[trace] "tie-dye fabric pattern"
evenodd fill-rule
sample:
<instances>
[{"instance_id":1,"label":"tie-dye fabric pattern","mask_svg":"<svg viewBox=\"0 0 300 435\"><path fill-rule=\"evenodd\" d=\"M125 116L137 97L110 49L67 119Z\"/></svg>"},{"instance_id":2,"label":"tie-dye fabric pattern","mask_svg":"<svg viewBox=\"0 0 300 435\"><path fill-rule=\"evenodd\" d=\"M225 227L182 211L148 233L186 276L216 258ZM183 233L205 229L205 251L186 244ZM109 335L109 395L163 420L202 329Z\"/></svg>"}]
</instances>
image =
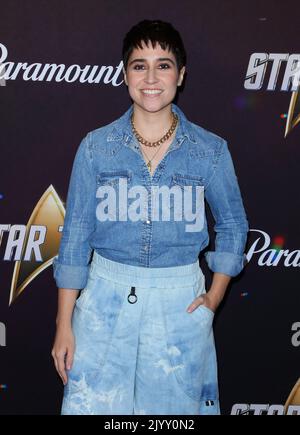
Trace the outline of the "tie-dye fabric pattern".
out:
<instances>
[{"instance_id":1,"label":"tie-dye fabric pattern","mask_svg":"<svg viewBox=\"0 0 300 435\"><path fill-rule=\"evenodd\" d=\"M216 356L212 325L214 313L205 306L198 307L193 313L187 313L186 309L195 297L205 291L205 279L198 262L183 266L154 269L128 265L106 259L95 252L91 266L87 285L77 300L73 316L73 326L76 342L76 348L73 367L68 373L69 379L64 391L62 414L103 414L107 415L134 414L160 415L191 414L220 414L219 406ZM132 286L136 287L137 302L131 305L127 299Z\"/></svg>"}]
</instances>

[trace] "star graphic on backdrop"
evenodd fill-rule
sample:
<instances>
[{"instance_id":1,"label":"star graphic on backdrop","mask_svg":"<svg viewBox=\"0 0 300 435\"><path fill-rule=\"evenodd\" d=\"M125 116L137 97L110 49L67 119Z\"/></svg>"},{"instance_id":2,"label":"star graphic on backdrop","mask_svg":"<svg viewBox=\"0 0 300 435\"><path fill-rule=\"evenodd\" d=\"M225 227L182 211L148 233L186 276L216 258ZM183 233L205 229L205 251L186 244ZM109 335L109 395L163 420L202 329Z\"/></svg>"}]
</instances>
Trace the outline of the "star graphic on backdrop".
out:
<instances>
[{"instance_id":1,"label":"star graphic on backdrop","mask_svg":"<svg viewBox=\"0 0 300 435\"><path fill-rule=\"evenodd\" d=\"M45 242L40 248L43 261L39 263L33 259L30 261L25 261L19 260L15 262L10 293L9 306L23 292L30 282L36 278L39 274L53 263L54 256L57 254L60 242L61 234L57 229L63 226L65 213L65 208L63 203L52 185L50 185L39 200L36 205L26 226L26 231L25 242L27 242L30 236L30 230L33 225L42 225L47 227L47 233Z\"/></svg>"},{"instance_id":2,"label":"star graphic on backdrop","mask_svg":"<svg viewBox=\"0 0 300 435\"><path fill-rule=\"evenodd\" d=\"M298 90L293 92L292 93L289 108L287 117L285 133L284 137L286 138L286 137L291 131L300 121L300 100L299 87Z\"/></svg>"}]
</instances>

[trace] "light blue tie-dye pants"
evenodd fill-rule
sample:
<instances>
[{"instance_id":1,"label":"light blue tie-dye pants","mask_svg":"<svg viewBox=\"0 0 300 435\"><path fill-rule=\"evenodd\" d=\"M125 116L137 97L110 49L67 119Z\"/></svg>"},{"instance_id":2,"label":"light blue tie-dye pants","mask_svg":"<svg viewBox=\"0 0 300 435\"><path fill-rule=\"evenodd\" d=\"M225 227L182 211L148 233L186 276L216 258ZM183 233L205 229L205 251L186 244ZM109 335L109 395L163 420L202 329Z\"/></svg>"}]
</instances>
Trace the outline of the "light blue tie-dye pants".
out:
<instances>
[{"instance_id":1,"label":"light blue tie-dye pants","mask_svg":"<svg viewBox=\"0 0 300 435\"><path fill-rule=\"evenodd\" d=\"M205 279L198 262L182 266L162 268L148 268L128 265L109 260L94 252L87 285L82 291L76 303L73 316L73 330L75 335L76 347L73 366L68 373L69 378L64 390L62 414L81 414L130 415L135 414L158 415L183 415L220 414L219 408L216 355L212 325L214 313L205 306L201 306L189 314L186 309L196 296L205 292Z\"/></svg>"}]
</instances>

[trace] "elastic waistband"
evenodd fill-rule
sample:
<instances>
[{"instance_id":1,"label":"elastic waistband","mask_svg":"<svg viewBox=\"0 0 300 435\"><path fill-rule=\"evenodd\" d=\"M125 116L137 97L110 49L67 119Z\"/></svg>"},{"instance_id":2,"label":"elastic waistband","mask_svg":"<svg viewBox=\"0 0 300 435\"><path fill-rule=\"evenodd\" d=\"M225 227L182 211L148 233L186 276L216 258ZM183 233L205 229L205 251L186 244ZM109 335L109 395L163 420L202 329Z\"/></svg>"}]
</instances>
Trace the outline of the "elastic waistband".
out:
<instances>
[{"instance_id":1,"label":"elastic waistband","mask_svg":"<svg viewBox=\"0 0 300 435\"><path fill-rule=\"evenodd\" d=\"M91 266L91 272L106 279L130 286L151 287L159 288L180 287L192 285L196 284L201 276L204 277L198 261L190 264L178 266L158 268L152 268L129 265L111 260L104 257L94 251Z\"/></svg>"}]
</instances>

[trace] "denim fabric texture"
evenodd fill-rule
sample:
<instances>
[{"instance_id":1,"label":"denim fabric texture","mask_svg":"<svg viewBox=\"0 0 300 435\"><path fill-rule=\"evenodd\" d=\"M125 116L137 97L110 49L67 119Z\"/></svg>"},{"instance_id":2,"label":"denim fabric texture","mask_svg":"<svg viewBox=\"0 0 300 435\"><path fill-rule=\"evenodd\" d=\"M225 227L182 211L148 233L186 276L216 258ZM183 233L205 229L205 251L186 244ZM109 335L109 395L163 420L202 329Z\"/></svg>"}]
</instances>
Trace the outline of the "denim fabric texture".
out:
<instances>
[{"instance_id":1,"label":"denim fabric texture","mask_svg":"<svg viewBox=\"0 0 300 435\"><path fill-rule=\"evenodd\" d=\"M189 265L164 268L153 268L133 266L112 261L102 257L94 251L88 281L76 302L72 322L76 345L73 366L68 372L68 381L65 387L61 415L142 415L191 415L220 414L216 355L213 328L214 312L202 305L189 314L186 309L196 296L205 293L205 279L198 261ZM127 299L133 285L138 299L133 305Z\"/></svg>"},{"instance_id":2,"label":"denim fabric texture","mask_svg":"<svg viewBox=\"0 0 300 435\"><path fill-rule=\"evenodd\" d=\"M227 141L213 133L189 121L177 105L172 104L172 110L179 116L179 122L174 139L165 155L151 177L146 165L137 140L132 132L130 121L133 105L128 109L124 115L110 124L89 132L79 145L74 161L67 195L65 220L58 253L53 260L54 277L58 288L84 289L88 280L93 250L103 257L119 263L146 268L160 268L187 265L197 261L199 254L209 243L205 206L209 205L215 221L214 229L216 233L214 250L205 253L205 258L210 269L233 277L239 274L247 262L244 251L249 227L235 171ZM149 192L152 186L173 186L198 188L203 195L201 228L197 231L186 231L187 221L174 219L172 211L173 205L170 201L171 220L152 220L151 211L151 194L148 199L148 215L143 219L135 221L126 218L126 212L116 204L119 220L100 221L95 213L100 200L97 196L98 187L113 186L117 193L120 180L125 180L128 189L141 185Z\"/></svg>"}]
</instances>

